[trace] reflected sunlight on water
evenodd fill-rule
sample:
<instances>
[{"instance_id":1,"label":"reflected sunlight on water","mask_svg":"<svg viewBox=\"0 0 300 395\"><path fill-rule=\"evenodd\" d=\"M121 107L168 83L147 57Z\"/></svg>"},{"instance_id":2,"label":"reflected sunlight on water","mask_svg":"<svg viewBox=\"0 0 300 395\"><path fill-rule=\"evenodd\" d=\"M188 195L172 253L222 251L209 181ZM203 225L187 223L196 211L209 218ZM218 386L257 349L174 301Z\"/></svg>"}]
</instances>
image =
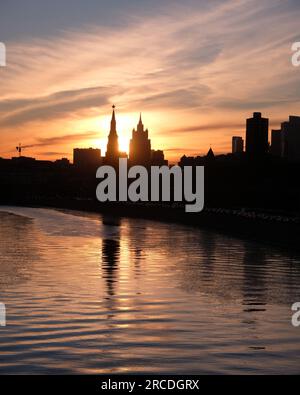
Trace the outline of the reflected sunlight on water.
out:
<instances>
[{"instance_id":1,"label":"reflected sunlight on water","mask_svg":"<svg viewBox=\"0 0 300 395\"><path fill-rule=\"evenodd\" d=\"M128 372L191 373L300 373L300 330L291 326L291 305L300 299L300 257L280 252L271 248L206 231L178 225L140 220L103 218L97 214L74 213L43 209L0 207L0 301L7 305L7 327L0 329L0 373L124 373Z\"/></svg>"}]
</instances>

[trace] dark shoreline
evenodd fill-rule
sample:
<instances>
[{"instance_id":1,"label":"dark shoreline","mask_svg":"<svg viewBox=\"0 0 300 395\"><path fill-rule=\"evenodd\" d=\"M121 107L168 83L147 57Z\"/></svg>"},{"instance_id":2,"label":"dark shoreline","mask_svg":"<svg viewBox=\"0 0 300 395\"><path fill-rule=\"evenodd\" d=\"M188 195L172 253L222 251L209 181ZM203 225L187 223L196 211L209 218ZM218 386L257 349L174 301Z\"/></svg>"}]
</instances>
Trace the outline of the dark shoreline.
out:
<instances>
[{"instance_id":1,"label":"dark shoreline","mask_svg":"<svg viewBox=\"0 0 300 395\"><path fill-rule=\"evenodd\" d=\"M289 249L290 252L300 252L300 219L296 216L279 213L269 213L252 210L247 210L205 209L200 213L185 213L183 207L158 204L154 204L100 203L93 199L39 198L27 200L26 199L18 200L0 201L0 205L63 209L74 210L97 213L110 217L125 218L136 218L152 220L168 223L176 223L194 227L207 229L230 236L254 241L282 249Z\"/></svg>"}]
</instances>

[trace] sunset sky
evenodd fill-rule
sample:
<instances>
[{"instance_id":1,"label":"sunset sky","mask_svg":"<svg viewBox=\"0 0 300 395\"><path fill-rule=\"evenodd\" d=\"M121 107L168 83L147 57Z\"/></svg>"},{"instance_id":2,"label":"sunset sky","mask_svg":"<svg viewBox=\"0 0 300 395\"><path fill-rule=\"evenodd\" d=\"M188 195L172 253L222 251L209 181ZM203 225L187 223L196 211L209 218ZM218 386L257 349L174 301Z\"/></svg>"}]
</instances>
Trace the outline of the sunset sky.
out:
<instances>
[{"instance_id":1,"label":"sunset sky","mask_svg":"<svg viewBox=\"0 0 300 395\"><path fill-rule=\"evenodd\" d=\"M216 153L230 152L231 146L231 135L245 135L245 119L255 111L260 111L271 119L271 127L277 128L291 114L300 116L300 69L291 65L291 47L293 42L300 41L300 0L109 0L49 0L0 0L0 41L7 46L7 67L0 67L0 157L16 156L15 146L21 142L26 148L24 155L43 159L72 158L73 147L100 147L104 155L113 103L117 108L117 125L122 151L127 149L132 130L136 125L141 111L145 127L149 128L153 149L164 149L167 158L174 161L185 153L189 155L206 153L211 145Z\"/></svg>"}]
</instances>

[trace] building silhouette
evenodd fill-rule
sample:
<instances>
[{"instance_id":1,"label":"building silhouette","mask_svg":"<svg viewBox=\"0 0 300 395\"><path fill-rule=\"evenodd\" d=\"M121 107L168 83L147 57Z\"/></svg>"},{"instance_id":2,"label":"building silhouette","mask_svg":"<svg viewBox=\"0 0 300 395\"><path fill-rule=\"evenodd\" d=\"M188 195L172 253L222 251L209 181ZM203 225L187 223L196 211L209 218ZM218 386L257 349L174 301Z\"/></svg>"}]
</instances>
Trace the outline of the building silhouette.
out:
<instances>
[{"instance_id":1,"label":"building silhouette","mask_svg":"<svg viewBox=\"0 0 300 395\"><path fill-rule=\"evenodd\" d=\"M165 161L164 152L161 150L152 150L151 153L151 165L154 166L161 166L168 165L168 161L166 159Z\"/></svg>"},{"instance_id":2,"label":"building silhouette","mask_svg":"<svg viewBox=\"0 0 300 395\"><path fill-rule=\"evenodd\" d=\"M140 114L139 124L138 122L137 129L133 129L132 134L132 138L130 142L130 151L129 155L130 165L142 165L148 167L151 163L151 142L148 135L148 129L145 130L142 120L142 116Z\"/></svg>"},{"instance_id":3,"label":"building silhouette","mask_svg":"<svg viewBox=\"0 0 300 395\"><path fill-rule=\"evenodd\" d=\"M296 116L290 116L289 121L282 123L281 127L282 139L282 156L286 159L293 162L296 161L300 161L300 117Z\"/></svg>"},{"instance_id":4,"label":"building silhouette","mask_svg":"<svg viewBox=\"0 0 300 395\"><path fill-rule=\"evenodd\" d=\"M185 166L194 166L195 164L195 158L191 156L188 156L184 155L180 158L180 162L179 160L178 165L182 167Z\"/></svg>"},{"instance_id":5,"label":"building silhouette","mask_svg":"<svg viewBox=\"0 0 300 395\"><path fill-rule=\"evenodd\" d=\"M96 168L102 164L101 151L100 149L88 148L89 149L81 148L75 148L73 151L73 163L75 167L81 170L87 170Z\"/></svg>"},{"instance_id":6,"label":"building silhouette","mask_svg":"<svg viewBox=\"0 0 300 395\"><path fill-rule=\"evenodd\" d=\"M232 138L232 153L235 154L242 153L244 150L244 141L242 137L234 136Z\"/></svg>"},{"instance_id":7,"label":"building silhouette","mask_svg":"<svg viewBox=\"0 0 300 395\"><path fill-rule=\"evenodd\" d=\"M113 165L114 166L118 164L119 157L120 157L119 153L119 149L118 136L116 127L115 106L113 106L113 110L110 129L108 140L107 149L105 159L105 163L109 165Z\"/></svg>"},{"instance_id":8,"label":"building silhouette","mask_svg":"<svg viewBox=\"0 0 300 395\"><path fill-rule=\"evenodd\" d=\"M277 130L272 130L271 135L271 140L270 153L275 156L279 156L278 157L282 156L282 134L281 129Z\"/></svg>"},{"instance_id":9,"label":"building silhouette","mask_svg":"<svg viewBox=\"0 0 300 395\"><path fill-rule=\"evenodd\" d=\"M246 153L250 156L262 156L268 153L268 139L269 119L262 117L260 112L255 112L252 118L247 119L246 126Z\"/></svg>"},{"instance_id":10,"label":"building silhouette","mask_svg":"<svg viewBox=\"0 0 300 395\"><path fill-rule=\"evenodd\" d=\"M62 159L55 160L54 164L58 167L66 169L70 168L70 162L68 158L60 158Z\"/></svg>"},{"instance_id":11,"label":"building silhouette","mask_svg":"<svg viewBox=\"0 0 300 395\"><path fill-rule=\"evenodd\" d=\"M205 158L205 161L208 163L210 163L215 161L215 155L212 149L213 148L210 148Z\"/></svg>"},{"instance_id":12,"label":"building silhouette","mask_svg":"<svg viewBox=\"0 0 300 395\"><path fill-rule=\"evenodd\" d=\"M178 163L178 165L182 167L185 166L200 166L211 165L215 163L216 159L216 157L212 149L211 147L205 156L197 156L195 157L183 155Z\"/></svg>"}]
</instances>

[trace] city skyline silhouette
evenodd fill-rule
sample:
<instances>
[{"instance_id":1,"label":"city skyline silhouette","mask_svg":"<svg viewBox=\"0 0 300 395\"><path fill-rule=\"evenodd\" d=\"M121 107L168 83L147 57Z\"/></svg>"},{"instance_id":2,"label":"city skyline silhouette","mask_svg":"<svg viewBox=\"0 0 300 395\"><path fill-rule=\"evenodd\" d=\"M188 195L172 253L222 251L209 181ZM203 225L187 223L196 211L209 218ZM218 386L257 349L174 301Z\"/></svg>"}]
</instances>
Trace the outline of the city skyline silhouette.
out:
<instances>
[{"instance_id":1,"label":"city skyline silhouette","mask_svg":"<svg viewBox=\"0 0 300 395\"><path fill-rule=\"evenodd\" d=\"M276 130L269 130L269 119L262 117L262 112L254 112L252 118L248 118L245 123L245 130L243 136L232 136L231 152L224 153L226 154L240 155L245 154L249 157L257 157L269 155L279 158L290 160L294 162L300 162L300 116L289 116L289 120L281 123L281 128ZM112 112L109 131L107 137L107 144L104 153L100 149L95 147L83 148L77 147L73 149L73 164L78 167L83 167L93 164L96 166L107 164L116 167L120 158L128 158L131 166L136 165L142 165L147 167L153 165L161 166L168 165L168 160L165 159L164 151L159 149L157 150L152 149L151 140L148 128L145 129L142 119L142 113L140 113L137 127L132 129L132 134L127 151L120 151L119 136L117 124L116 106L112 104ZM191 161L193 157L206 157L213 161L215 157L214 148L210 143L210 147L205 156L196 152L192 155L185 153L179 159L177 163L187 162ZM19 159L26 158L23 151L30 150L31 146L24 146L20 142L16 148ZM66 156L62 158L57 158L56 162L60 160L66 163L70 161Z\"/></svg>"}]
</instances>

